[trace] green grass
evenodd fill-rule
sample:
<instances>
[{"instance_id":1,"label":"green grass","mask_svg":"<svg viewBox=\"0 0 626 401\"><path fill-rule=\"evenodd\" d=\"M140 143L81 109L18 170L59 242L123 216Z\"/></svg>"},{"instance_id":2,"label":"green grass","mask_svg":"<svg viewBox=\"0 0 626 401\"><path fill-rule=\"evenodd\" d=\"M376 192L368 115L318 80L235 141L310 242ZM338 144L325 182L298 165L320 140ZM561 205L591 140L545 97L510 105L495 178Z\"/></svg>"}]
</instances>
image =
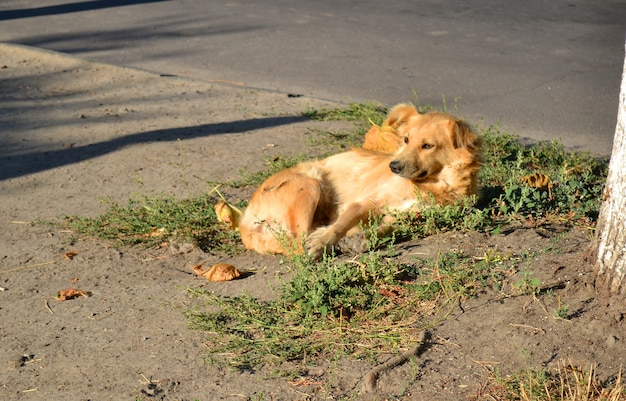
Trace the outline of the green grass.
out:
<instances>
[{"instance_id":1,"label":"green grass","mask_svg":"<svg viewBox=\"0 0 626 401\"><path fill-rule=\"evenodd\" d=\"M486 161L479 178L483 193L482 203L489 208L494 221L531 220L550 218L564 218L571 221L592 221L597 218L607 173L608 161L595 158L588 153L568 152L559 141L543 142L528 146L522 145L516 136L501 133L496 127L490 127L482 133L485 143L484 153ZM538 188L533 187L524 182L525 177L533 174L541 174L548 177L549 185Z\"/></svg>"},{"instance_id":2,"label":"green grass","mask_svg":"<svg viewBox=\"0 0 626 401\"><path fill-rule=\"evenodd\" d=\"M104 199L107 209L105 213L94 218L71 216L65 218L63 225L83 236L90 236L112 241L121 246L138 245L148 247L169 241L188 242L195 243L205 250L213 250L226 254L238 253L243 251L237 232L226 229L217 219L213 206L219 199L205 195L187 199L180 199L166 196L160 197L153 197L137 195L129 200L126 205L120 205L109 199Z\"/></svg>"},{"instance_id":3,"label":"green grass","mask_svg":"<svg viewBox=\"0 0 626 401\"><path fill-rule=\"evenodd\" d=\"M476 296L487 285L502 291L506 283L513 283L510 290L531 296L538 295L542 285L526 267L519 266L533 255L502 255L495 251L479 259L470 259L454 252L439 255L431 260L416 259L403 263L398 262L393 246L396 242L453 230L498 233L501 227L515 224L536 227L549 222L591 227L597 217L607 172L607 162L583 153L570 153L557 141L524 146L517 137L492 126L482 130L485 163L479 177L482 195L447 206L436 206L424 209L419 216L400 216L393 238L378 238L370 228L370 251L349 260L329 255L318 263L312 263L304 256L294 256L287 261L293 267L293 277L281 287L276 301L262 302L248 295L226 298L202 289L189 289L190 294L202 300L198 307L187 312L190 328L207 331L210 361L243 369L309 358L335 358L341 356L370 359L379 353L409 348L421 329L435 325L461 300ZM96 218L68 217L64 224L79 234L112 240L121 245L152 245L175 239L198 242L205 251L231 254L244 251L236 234L218 223L212 205L220 199L203 195L187 199L137 196L123 206L107 200L108 211ZM347 108L307 111L305 115L318 120L354 120L356 133L314 132L321 147L337 142L342 147L360 143L363 134L373 123L380 124L387 110L372 104L352 104ZM243 172L240 180L225 185L254 187L275 172L304 160L304 155L278 157L268 161L267 168L259 172ZM555 314L560 317L568 315L565 306L561 304ZM532 175L540 177L541 185L533 185Z\"/></svg>"},{"instance_id":4,"label":"green grass","mask_svg":"<svg viewBox=\"0 0 626 401\"><path fill-rule=\"evenodd\" d=\"M622 383L621 368L614 380L602 383L597 377L594 365L584 366L575 365L570 361L559 361L556 368L550 369L527 368L513 374L505 376L495 373L488 384L481 389L492 398L507 400L532 401L626 401L626 391ZM475 399L483 399L478 394Z\"/></svg>"},{"instance_id":5,"label":"green grass","mask_svg":"<svg viewBox=\"0 0 626 401\"><path fill-rule=\"evenodd\" d=\"M311 109L303 112L303 115L312 119L322 121L342 120L349 121L353 121L359 124L369 124L374 123L380 125L384 118L388 110L382 105L374 103L351 103L346 108L322 109Z\"/></svg>"},{"instance_id":6,"label":"green grass","mask_svg":"<svg viewBox=\"0 0 626 401\"><path fill-rule=\"evenodd\" d=\"M502 281L508 266L502 263L496 268L489 260L473 260L456 253L443 254L432 260L418 260L409 264L398 263L392 251L371 251L349 261L327 257L317 264L296 266L293 278L280 289L277 301L262 302L248 295L236 297L221 297L205 289L189 288L190 295L203 299L199 306L187 312L190 328L206 331L208 335L207 345L210 362L242 369L254 369L267 364L277 365L289 361L299 361L305 358L336 358L342 356L371 359L380 352L387 352L409 347L422 329L432 326L445 317L461 298L474 297L483 285Z\"/></svg>"}]
</instances>

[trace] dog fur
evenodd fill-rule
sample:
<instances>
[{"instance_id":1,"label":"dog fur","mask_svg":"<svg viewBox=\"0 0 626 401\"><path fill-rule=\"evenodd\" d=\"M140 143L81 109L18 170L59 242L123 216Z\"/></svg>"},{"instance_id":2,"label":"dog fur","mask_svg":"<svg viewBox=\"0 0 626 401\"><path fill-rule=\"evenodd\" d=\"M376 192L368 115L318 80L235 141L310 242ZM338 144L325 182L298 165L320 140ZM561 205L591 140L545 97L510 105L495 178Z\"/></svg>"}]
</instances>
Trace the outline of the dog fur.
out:
<instances>
[{"instance_id":1,"label":"dog fur","mask_svg":"<svg viewBox=\"0 0 626 401\"><path fill-rule=\"evenodd\" d=\"M481 140L465 122L447 114L435 112L420 114L413 105L401 104L391 109L382 127L391 127L368 132L363 148L357 148L320 160L302 163L271 176L256 190L239 223L242 241L247 248L263 253L307 253L316 260L329 248L336 245L345 237L358 239L358 249L364 248L365 240L359 226L372 215L384 217L381 231L389 231L395 212L416 211L427 206L431 200L438 204L450 204L461 198L477 193L477 175L482 162L480 154ZM384 153L376 150L390 151L395 149L394 153ZM386 137L377 136L382 132Z\"/></svg>"}]
</instances>

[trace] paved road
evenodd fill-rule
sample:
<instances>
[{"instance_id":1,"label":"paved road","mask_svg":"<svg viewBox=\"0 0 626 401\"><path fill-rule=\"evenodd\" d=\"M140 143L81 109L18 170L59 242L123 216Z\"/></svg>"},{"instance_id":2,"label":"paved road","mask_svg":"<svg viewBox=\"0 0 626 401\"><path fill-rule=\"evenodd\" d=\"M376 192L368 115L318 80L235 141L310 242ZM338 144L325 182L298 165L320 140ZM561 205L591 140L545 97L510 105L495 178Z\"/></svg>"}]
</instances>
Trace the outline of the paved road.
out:
<instances>
[{"instance_id":1,"label":"paved road","mask_svg":"<svg viewBox=\"0 0 626 401\"><path fill-rule=\"evenodd\" d=\"M522 2L442 0L348 0L222 0L106 0L3 0L0 4L0 41L24 44L69 53L86 59L203 79L243 82L251 86L342 101L379 101L387 105L413 100L416 92L420 103L440 106L444 96L450 109L458 103L456 114L483 125L496 123L516 134L535 139L560 137L567 146L607 155L611 149L623 61L626 26L626 3L622 0L531 0Z\"/></svg>"}]
</instances>

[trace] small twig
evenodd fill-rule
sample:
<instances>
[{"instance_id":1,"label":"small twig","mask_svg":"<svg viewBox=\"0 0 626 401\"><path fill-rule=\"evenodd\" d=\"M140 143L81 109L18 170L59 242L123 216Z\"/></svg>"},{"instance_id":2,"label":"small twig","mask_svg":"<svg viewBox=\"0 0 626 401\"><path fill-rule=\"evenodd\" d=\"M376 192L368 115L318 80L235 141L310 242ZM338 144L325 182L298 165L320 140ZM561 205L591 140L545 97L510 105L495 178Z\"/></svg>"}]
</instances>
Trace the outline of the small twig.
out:
<instances>
[{"instance_id":1,"label":"small twig","mask_svg":"<svg viewBox=\"0 0 626 401\"><path fill-rule=\"evenodd\" d=\"M142 382L140 379L140 383L143 384L148 385L158 383L158 381L153 381L152 379L148 379L143 373L140 373L140 374L143 378L145 381L146 382Z\"/></svg>"},{"instance_id":2,"label":"small twig","mask_svg":"<svg viewBox=\"0 0 626 401\"><path fill-rule=\"evenodd\" d=\"M98 318L92 316L88 316L87 318L95 321L100 321L112 316L114 315L111 313L110 313Z\"/></svg>"},{"instance_id":3,"label":"small twig","mask_svg":"<svg viewBox=\"0 0 626 401\"><path fill-rule=\"evenodd\" d=\"M471 361L481 366L487 368L485 369L491 370L490 367L492 367L494 365L498 365L502 363L503 362L495 361L487 361L473 360Z\"/></svg>"},{"instance_id":4,"label":"small twig","mask_svg":"<svg viewBox=\"0 0 626 401\"><path fill-rule=\"evenodd\" d=\"M366 278L367 273L366 272L366 268L365 264L364 264L359 261L355 260L356 256L353 259L347 260L347 262L352 263L360 267L361 273L364 279L365 278Z\"/></svg>"},{"instance_id":5,"label":"small twig","mask_svg":"<svg viewBox=\"0 0 626 401\"><path fill-rule=\"evenodd\" d=\"M54 313L51 308L50 308L47 300L44 300L44 304L48 311L52 314L54 314Z\"/></svg>"},{"instance_id":6,"label":"small twig","mask_svg":"<svg viewBox=\"0 0 626 401\"><path fill-rule=\"evenodd\" d=\"M406 363L412 356L417 356L424 345L425 341L426 331L421 331L417 338L417 345L416 345L407 351L397 356L390 359L384 363L377 366L370 370L363 378L362 391L365 393L371 393L375 391L377 382L379 375L399 365Z\"/></svg>"},{"instance_id":7,"label":"small twig","mask_svg":"<svg viewBox=\"0 0 626 401\"><path fill-rule=\"evenodd\" d=\"M536 332L540 332L544 334L545 334L545 330L535 327L529 325L519 324L509 323L509 325L515 327L526 328L532 330Z\"/></svg>"},{"instance_id":8,"label":"small twig","mask_svg":"<svg viewBox=\"0 0 626 401\"><path fill-rule=\"evenodd\" d=\"M21 267L11 269L0 271L0 274L4 273L8 273L26 269L39 267L47 265L53 264L56 262L54 261L50 261L48 262L38 263L36 264L23 266Z\"/></svg>"},{"instance_id":9,"label":"small twig","mask_svg":"<svg viewBox=\"0 0 626 401\"><path fill-rule=\"evenodd\" d=\"M439 336L437 336L437 339L439 343L443 345L443 344L448 345L452 345L458 348L461 348L461 345L453 342L447 339L445 339Z\"/></svg>"}]
</instances>

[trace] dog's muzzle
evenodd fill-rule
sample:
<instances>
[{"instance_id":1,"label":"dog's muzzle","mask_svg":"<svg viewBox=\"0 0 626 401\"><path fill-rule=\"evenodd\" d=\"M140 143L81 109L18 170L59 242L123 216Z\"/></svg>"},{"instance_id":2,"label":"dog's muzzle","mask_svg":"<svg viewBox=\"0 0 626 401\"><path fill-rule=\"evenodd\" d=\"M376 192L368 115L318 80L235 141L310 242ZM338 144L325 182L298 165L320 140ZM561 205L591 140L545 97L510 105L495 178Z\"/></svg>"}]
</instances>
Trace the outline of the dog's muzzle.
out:
<instances>
[{"instance_id":1,"label":"dog's muzzle","mask_svg":"<svg viewBox=\"0 0 626 401\"><path fill-rule=\"evenodd\" d=\"M425 178L429 175L429 170L422 170L407 168L402 162L398 160L393 160L395 161L390 162L389 167L392 172L404 178L415 180L421 180Z\"/></svg>"},{"instance_id":2,"label":"dog's muzzle","mask_svg":"<svg viewBox=\"0 0 626 401\"><path fill-rule=\"evenodd\" d=\"M403 167L401 162L397 160L393 160L389 165L390 168L393 173L398 174L402 171Z\"/></svg>"}]
</instances>

